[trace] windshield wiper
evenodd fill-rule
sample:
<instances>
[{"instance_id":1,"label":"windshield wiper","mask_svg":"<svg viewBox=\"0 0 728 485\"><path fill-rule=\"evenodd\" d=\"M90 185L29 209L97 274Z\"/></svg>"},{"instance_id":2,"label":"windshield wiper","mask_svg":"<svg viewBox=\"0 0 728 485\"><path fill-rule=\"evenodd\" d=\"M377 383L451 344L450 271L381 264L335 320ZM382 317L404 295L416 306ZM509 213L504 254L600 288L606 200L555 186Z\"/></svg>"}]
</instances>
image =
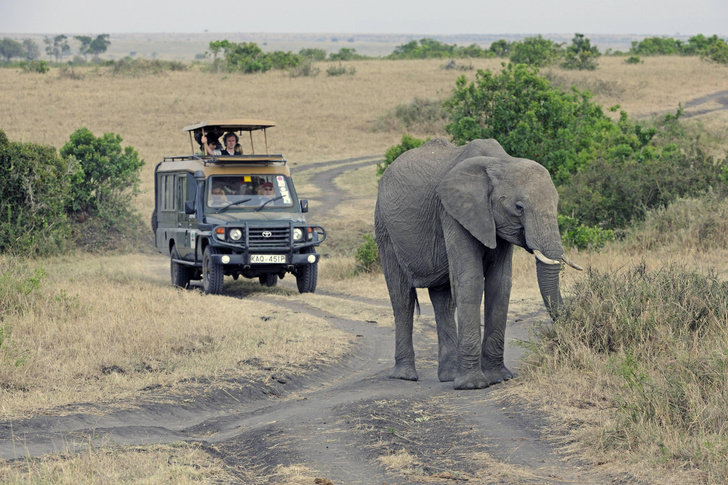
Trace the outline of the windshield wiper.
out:
<instances>
[{"instance_id":1,"label":"windshield wiper","mask_svg":"<svg viewBox=\"0 0 728 485\"><path fill-rule=\"evenodd\" d=\"M268 200L262 204L262 205L255 209L256 212L259 211L268 204L277 200L279 200L283 198L282 194L281 196L276 197Z\"/></svg>"},{"instance_id":2,"label":"windshield wiper","mask_svg":"<svg viewBox=\"0 0 728 485\"><path fill-rule=\"evenodd\" d=\"M249 198L247 199L243 199L229 204L215 211L215 213L219 213L233 206L242 204L248 202L253 199Z\"/></svg>"}]
</instances>

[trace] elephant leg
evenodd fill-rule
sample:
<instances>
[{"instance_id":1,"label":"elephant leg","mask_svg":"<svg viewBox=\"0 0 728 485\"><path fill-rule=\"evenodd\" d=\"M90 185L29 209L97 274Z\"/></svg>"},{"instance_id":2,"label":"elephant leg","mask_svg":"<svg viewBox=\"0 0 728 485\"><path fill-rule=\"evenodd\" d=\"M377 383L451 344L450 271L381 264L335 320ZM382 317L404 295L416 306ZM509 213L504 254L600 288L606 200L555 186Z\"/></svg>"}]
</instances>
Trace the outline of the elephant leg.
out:
<instances>
[{"instance_id":1,"label":"elephant leg","mask_svg":"<svg viewBox=\"0 0 728 485\"><path fill-rule=\"evenodd\" d=\"M414 309L417 296L416 291L410 284L408 279L398 262L391 242L386 234L386 229L377 227L377 242L382 266L392 305L395 323L395 364L388 377L415 381L419 379L415 366L415 354L413 344L413 327Z\"/></svg>"},{"instance_id":2,"label":"elephant leg","mask_svg":"<svg viewBox=\"0 0 728 485\"><path fill-rule=\"evenodd\" d=\"M457 312L457 328L458 370L454 382L454 389L477 389L487 387L487 382L481 368L481 304L483 297L483 256L485 250L480 242L473 238L462 225L445 213L442 217L442 222L448 258L450 280L454 295Z\"/></svg>"},{"instance_id":3,"label":"elephant leg","mask_svg":"<svg viewBox=\"0 0 728 485\"><path fill-rule=\"evenodd\" d=\"M441 382L454 381L457 374L457 330L455 320L455 308L450 285L444 285L436 288L429 288L429 296L434 308L437 328L439 349L438 354L438 377Z\"/></svg>"},{"instance_id":4,"label":"elephant leg","mask_svg":"<svg viewBox=\"0 0 728 485\"><path fill-rule=\"evenodd\" d=\"M489 263L485 272L484 293L485 297L484 312L484 332L482 348L481 365L484 374L489 385L513 378L513 374L504 364L504 351L505 333L512 283L512 262L513 246L503 240L499 240L497 249L491 254L492 258Z\"/></svg>"}]
</instances>

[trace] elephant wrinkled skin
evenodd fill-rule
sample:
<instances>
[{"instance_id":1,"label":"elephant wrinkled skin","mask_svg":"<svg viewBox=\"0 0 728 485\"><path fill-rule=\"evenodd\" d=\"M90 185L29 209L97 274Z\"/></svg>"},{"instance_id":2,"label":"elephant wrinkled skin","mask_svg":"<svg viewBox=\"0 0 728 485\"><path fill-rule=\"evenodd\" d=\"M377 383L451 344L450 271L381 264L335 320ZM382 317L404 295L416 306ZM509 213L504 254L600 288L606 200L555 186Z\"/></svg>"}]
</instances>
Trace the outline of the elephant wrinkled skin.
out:
<instances>
[{"instance_id":1,"label":"elephant wrinkled skin","mask_svg":"<svg viewBox=\"0 0 728 485\"><path fill-rule=\"evenodd\" d=\"M453 381L456 389L482 388L513 377L503 362L506 321L511 290L513 244L537 255L537 278L544 302L550 311L562 304L559 286L559 274L564 256L557 220L558 195L547 170L536 162L509 156L495 140L477 140L459 148L444 139L435 139L402 155L389 166L381 178L375 213L376 238L395 318L396 336L395 364L390 377L417 381L412 338L416 288L427 288L435 311L439 344L438 378L442 381ZM484 295L484 333L480 332L480 310Z\"/></svg>"}]
</instances>

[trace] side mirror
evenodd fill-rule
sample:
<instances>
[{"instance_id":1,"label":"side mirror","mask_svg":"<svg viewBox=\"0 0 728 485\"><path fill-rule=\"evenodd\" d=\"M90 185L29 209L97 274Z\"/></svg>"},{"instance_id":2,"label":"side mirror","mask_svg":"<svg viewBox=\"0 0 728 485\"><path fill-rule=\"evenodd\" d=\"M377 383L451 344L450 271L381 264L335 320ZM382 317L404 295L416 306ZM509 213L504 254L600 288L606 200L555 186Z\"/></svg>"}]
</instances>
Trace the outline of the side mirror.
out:
<instances>
[{"instance_id":1,"label":"side mirror","mask_svg":"<svg viewBox=\"0 0 728 485\"><path fill-rule=\"evenodd\" d=\"M301 211L304 213L308 212L309 208L307 199L301 199L300 201Z\"/></svg>"},{"instance_id":2,"label":"side mirror","mask_svg":"<svg viewBox=\"0 0 728 485\"><path fill-rule=\"evenodd\" d=\"M185 214L193 214L195 213L195 209L194 202L193 200L189 200L185 202Z\"/></svg>"}]
</instances>

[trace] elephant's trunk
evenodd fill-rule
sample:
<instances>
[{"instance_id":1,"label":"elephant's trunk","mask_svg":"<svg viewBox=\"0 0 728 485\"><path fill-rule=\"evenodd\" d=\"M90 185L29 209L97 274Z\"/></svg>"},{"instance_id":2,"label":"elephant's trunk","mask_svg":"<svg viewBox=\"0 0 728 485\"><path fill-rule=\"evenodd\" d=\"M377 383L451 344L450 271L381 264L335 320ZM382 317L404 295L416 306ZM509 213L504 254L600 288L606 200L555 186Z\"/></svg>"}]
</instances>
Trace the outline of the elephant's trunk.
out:
<instances>
[{"instance_id":1,"label":"elephant's trunk","mask_svg":"<svg viewBox=\"0 0 728 485\"><path fill-rule=\"evenodd\" d=\"M553 318L558 311L558 308L562 306L563 302L560 291L560 278L561 264L547 264L539 260L536 261L537 271L537 278L540 290L544 303Z\"/></svg>"}]
</instances>

